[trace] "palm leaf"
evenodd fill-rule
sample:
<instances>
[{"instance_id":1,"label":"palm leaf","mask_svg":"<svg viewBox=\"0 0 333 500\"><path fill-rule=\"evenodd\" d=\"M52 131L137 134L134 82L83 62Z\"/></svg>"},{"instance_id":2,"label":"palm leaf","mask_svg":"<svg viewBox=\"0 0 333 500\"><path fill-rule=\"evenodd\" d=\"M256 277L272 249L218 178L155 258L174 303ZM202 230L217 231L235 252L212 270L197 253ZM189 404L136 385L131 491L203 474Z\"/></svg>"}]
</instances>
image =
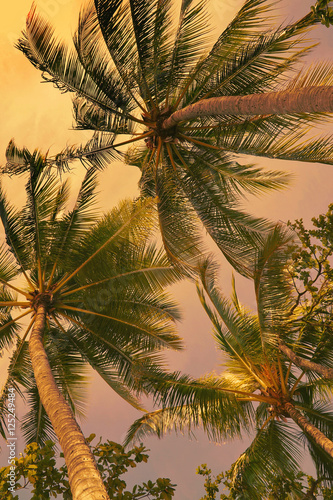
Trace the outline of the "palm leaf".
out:
<instances>
[{"instance_id":1,"label":"palm leaf","mask_svg":"<svg viewBox=\"0 0 333 500\"><path fill-rule=\"evenodd\" d=\"M262 247L258 252L254 266L253 273L258 312L258 316L262 333L268 330L274 333L274 324L279 330L282 321L290 308L292 299L291 294L291 282L286 278L285 267L289 257L288 245L292 243L295 236L289 230L278 225L268 235L263 243Z\"/></svg>"},{"instance_id":2,"label":"palm leaf","mask_svg":"<svg viewBox=\"0 0 333 500\"><path fill-rule=\"evenodd\" d=\"M37 13L34 6L30 12L26 28L18 42L17 46L26 56L35 67L43 71L43 77L46 81L50 81L63 91L68 91L73 92L99 107L107 111L112 112L125 119L130 116L128 109L122 111L117 104L119 96L118 92L121 92L122 86L121 82L115 72L109 71L107 79L108 83L108 90L107 94L97 85L89 72L82 66L79 56L73 51L68 49L63 43L58 41L54 36L54 31L48 23L40 16ZM124 94L122 101L123 108L127 101ZM104 90L107 85L105 82Z\"/></svg>"},{"instance_id":3,"label":"palm leaf","mask_svg":"<svg viewBox=\"0 0 333 500\"><path fill-rule=\"evenodd\" d=\"M292 431L283 423L271 420L265 429L260 430L251 444L233 465L231 469L232 474L231 479L232 486L230 490L234 493L242 493L243 498L256 500L260 500L264 497L265 493L271 484L271 478L280 473L285 476L298 470L298 462L301 457L301 453L299 449L299 442Z\"/></svg>"}]
</instances>

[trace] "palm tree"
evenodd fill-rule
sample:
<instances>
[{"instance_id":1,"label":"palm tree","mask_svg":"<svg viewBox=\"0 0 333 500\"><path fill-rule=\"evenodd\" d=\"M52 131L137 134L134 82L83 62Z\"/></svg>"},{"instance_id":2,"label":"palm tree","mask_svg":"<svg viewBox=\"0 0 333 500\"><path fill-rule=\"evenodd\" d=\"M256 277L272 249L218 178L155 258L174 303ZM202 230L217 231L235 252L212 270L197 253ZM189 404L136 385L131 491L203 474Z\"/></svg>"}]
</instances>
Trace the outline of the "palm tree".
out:
<instances>
[{"instance_id":1,"label":"palm tree","mask_svg":"<svg viewBox=\"0 0 333 500\"><path fill-rule=\"evenodd\" d=\"M297 347L297 352L310 356L311 348L318 363L333 368L332 337L326 334L326 342L315 342L313 328L311 336L306 330L306 320L302 328L298 314L294 311L290 314L295 301L292 284L285 269L290 265L290 252L287 246L292 242L293 233L277 226L268 236L256 259L253 272L257 311L255 315L240 304L234 287L231 301L224 297L215 284L215 270L206 265L202 269L202 287L198 288L201 301L214 326L217 345L223 354L224 371L220 375L212 374L198 379L178 374L151 378L151 385L156 389L156 402L163 404L161 409L147 414L135 422L128 433L127 442L134 438L141 438L148 433L161 436L172 429L181 430L194 428L201 425L211 438L217 440L237 437L256 428L256 434L251 444L234 465L232 471L233 482L247 499L261 498L258 492L269 485L269 476L278 472L287 475L296 470L301 453L302 444L306 443L317 468L318 477L326 477L332 486L333 476L333 415L331 404L332 379L325 380L313 371L299 369L298 363L294 364L292 357L284 356L280 349L281 342Z\"/></svg>"},{"instance_id":2,"label":"palm tree","mask_svg":"<svg viewBox=\"0 0 333 500\"><path fill-rule=\"evenodd\" d=\"M174 262L192 263L200 248L201 222L232 265L242 273L248 274L248 265L262 230L267 228L265 221L244 213L240 207L244 192L256 193L263 190L284 187L288 176L278 172L266 172L249 164L240 163L239 155L254 155L293 160L333 163L331 137L309 139L309 132L313 124L327 120L327 111L332 111L333 72L330 64L321 64L300 73L300 60L311 49L303 37L321 17L315 9L297 22L273 29L267 21L272 5L266 0L248 0L209 50L211 35L204 1L185 0L181 2L178 23L174 21L175 13L171 0L95 0L95 8L92 4L82 10L72 50L55 38L52 27L32 9L28 15L26 29L17 46L42 73L43 80L51 82L63 92L73 92L76 127L95 131L89 148L68 148L54 160L59 167L66 167L68 159L75 157L102 167L118 155L123 156L121 146L132 145L125 154L126 161L142 170L141 189L143 194L156 197L162 238L167 253ZM129 137L115 138L124 134Z\"/></svg>"},{"instance_id":3,"label":"palm tree","mask_svg":"<svg viewBox=\"0 0 333 500\"><path fill-rule=\"evenodd\" d=\"M91 366L111 388L136 408L142 408L136 396L144 391L142 375L162 362L161 349L179 349L181 344L173 323L178 314L174 305L162 289L179 278L168 264L166 256L158 250L150 240L154 223L154 211L151 200L124 201L96 223L95 201L96 173L93 167L87 171L72 210L64 211L70 195L68 181L61 183L49 172L47 158L37 151L19 150L12 141L7 151L7 168L28 172L26 205L20 210L15 209L8 201L2 187L0 191L0 215L7 240L1 247L0 272L1 291L0 306L1 310L0 343L1 349L14 349L10 359L7 379L0 398L0 417L2 433L5 437L7 396L10 390L27 397L30 409L23 421L23 431L28 441L44 442L55 434L63 451L68 469L70 485L74 499L104 499L108 497L89 448L74 416L82 405L86 368ZM28 319L23 335L19 335L20 320Z\"/></svg>"}]
</instances>

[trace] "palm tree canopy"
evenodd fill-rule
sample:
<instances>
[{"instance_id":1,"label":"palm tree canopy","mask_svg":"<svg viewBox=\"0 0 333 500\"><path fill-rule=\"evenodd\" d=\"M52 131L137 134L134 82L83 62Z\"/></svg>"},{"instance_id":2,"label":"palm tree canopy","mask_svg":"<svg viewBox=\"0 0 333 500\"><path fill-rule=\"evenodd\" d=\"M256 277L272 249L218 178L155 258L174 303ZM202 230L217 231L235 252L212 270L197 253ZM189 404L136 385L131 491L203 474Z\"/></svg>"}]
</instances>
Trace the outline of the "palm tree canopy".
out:
<instances>
[{"instance_id":1,"label":"palm tree canopy","mask_svg":"<svg viewBox=\"0 0 333 500\"><path fill-rule=\"evenodd\" d=\"M55 175L50 175L47 158L38 151L31 153L25 149L18 149L12 141L7 151L7 167L27 172L26 201L24 208L17 209L10 204L2 187L0 191L0 216L4 227L6 241L1 245L0 280L1 286L0 309L0 348L12 351L7 378L0 397L1 434L6 427L6 401L8 387L14 387L27 401L30 408L23 420L23 431L28 441L44 442L48 437L54 437L48 418L40 402L29 356L27 338L34 325L38 305L42 300L47 306L47 326L44 338L45 349L57 384L73 410L80 413L84 408L84 387L86 383L87 367L92 367L112 389L136 408L142 408L137 397L144 389L141 380L144 373L156 365L163 366L162 349L180 349L182 344L176 330L174 322L179 316L176 306L163 289L180 278L170 266L164 253L158 250L151 239L156 217L153 200L123 201L98 221L95 203L97 179L94 167L87 170L73 207L68 209L69 185L67 181L60 183ZM29 325L20 325L20 319L29 318Z\"/></svg>"},{"instance_id":2,"label":"palm tree canopy","mask_svg":"<svg viewBox=\"0 0 333 500\"><path fill-rule=\"evenodd\" d=\"M241 205L241 195L286 186L287 176L280 172L265 171L241 160L239 155L254 155L294 160L332 163L331 137L308 139L313 124L327 120L326 113L303 113L276 115L237 116L232 114L191 118L167 129L162 124L174 113L191 105L211 98L243 96L287 89L300 89L310 86L333 85L332 67L328 64L321 64L301 72L299 63L310 47L304 36L319 18L313 11L298 21L273 29L269 22L272 3L266 0L247 0L230 24L212 45L206 1L182 0L178 14L171 0L110 0L97 0L82 10L72 50L55 38L53 28L32 9L27 18L26 29L17 46L42 73L43 79L51 82L61 90L73 92L76 127L95 131L88 145L64 150L55 160L60 168L67 167L70 159L75 157L103 168L118 155L123 156L120 145L134 143L125 155L126 161L140 169L142 194L157 197L159 223L166 251L173 261L192 263L200 247L200 226L193 222L200 220L232 265L242 273L248 274L247 264L266 224L261 220L243 212ZM130 135L129 139L116 137L124 134Z\"/></svg>"},{"instance_id":3,"label":"palm tree canopy","mask_svg":"<svg viewBox=\"0 0 333 500\"><path fill-rule=\"evenodd\" d=\"M256 430L256 434L250 446L233 466L233 479L244 492L244 498L259 499L255 486L266 487L269 483L269 475L278 471L287 474L297 469L298 462L306 445L316 465L318 476L324 477L333 483L333 460L306 430L295 427L293 408L328 439L332 449L333 427L333 414L331 406L332 380L325 380L312 370L303 371L280 352L279 345L281 339L301 355L333 368L332 337L322 324L308 326L309 316L302 316L300 309L293 307L297 298L288 269L291 264L290 244L294 244L294 234L278 225L267 237L257 256L252 268L257 308L257 314L253 313L240 304L234 287L231 300L225 298L216 285L215 268L208 264L202 267L202 286L198 286L200 299L213 324L217 345L223 354L224 369L220 375L214 373L198 379L176 373L172 375L152 378L151 383L156 389L156 402L162 404L162 409L147 414L132 425L127 437L127 442L153 433L159 436L173 429L190 432L201 425L211 439L223 440Z\"/></svg>"}]
</instances>

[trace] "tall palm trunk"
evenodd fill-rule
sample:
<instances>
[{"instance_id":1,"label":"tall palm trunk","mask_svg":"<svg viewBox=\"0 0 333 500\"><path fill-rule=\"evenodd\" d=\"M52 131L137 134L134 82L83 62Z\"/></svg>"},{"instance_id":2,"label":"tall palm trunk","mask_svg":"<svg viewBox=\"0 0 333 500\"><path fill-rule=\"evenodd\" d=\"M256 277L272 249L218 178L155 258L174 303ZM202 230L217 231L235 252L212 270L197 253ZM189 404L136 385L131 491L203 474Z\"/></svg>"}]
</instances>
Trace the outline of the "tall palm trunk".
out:
<instances>
[{"instance_id":1,"label":"tall palm trunk","mask_svg":"<svg viewBox=\"0 0 333 500\"><path fill-rule=\"evenodd\" d=\"M29 349L33 370L41 401L49 417L63 451L68 470L69 481L74 500L105 500L109 498L100 476L93 456L77 423L69 406L57 387L43 344L43 334L45 329L46 315L46 305L41 301L37 307L36 318L29 342Z\"/></svg>"},{"instance_id":2,"label":"tall palm trunk","mask_svg":"<svg viewBox=\"0 0 333 500\"><path fill-rule=\"evenodd\" d=\"M333 458L333 442L330 440L318 429L301 414L295 407L291 402L287 402L283 405L285 409L289 415L300 428L307 434L324 450Z\"/></svg>"},{"instance_id":3,"label":"tall palm trunk","mask_svg":"<svg viewBox=\"0 0 333 500\"><path fill-rule=\"evenodd\" d=\"M241 96L227 96L205 99L176 111L167 119L163 123L163 128L168 128L173 126L182 121L186 121L203 116L226 115L255 115L278 114L317 112L333 112L333 86L321 86L317 87L311 87L289 91L274 92Z\"/></svg>"}]
</instances>

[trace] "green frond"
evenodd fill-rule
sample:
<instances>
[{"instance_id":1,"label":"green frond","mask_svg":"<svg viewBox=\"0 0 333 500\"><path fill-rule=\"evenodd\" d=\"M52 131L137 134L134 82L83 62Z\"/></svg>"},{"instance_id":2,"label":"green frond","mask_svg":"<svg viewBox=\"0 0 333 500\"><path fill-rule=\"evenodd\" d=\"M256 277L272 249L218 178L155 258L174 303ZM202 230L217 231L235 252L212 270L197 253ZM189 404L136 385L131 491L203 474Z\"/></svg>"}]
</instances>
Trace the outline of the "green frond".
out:
<instances>
[{"instance_id":1,"label":"green frond","mask_svg":"<svg viewBox=\"0 0 333 500\"><path fill-rule=\"evenodd\" d=\"M136 42L133 30L128 27L132 26L130 6L129 2L123 2L120 0L95 0L95 7L101 32L111 57L115 66L127 89L127 91L136 101L141 109L145 102L142 99L140 86L141 78L138 73L139 69L138 56L136 49Z\"/></svg>"},{"instance_id":2,"label":"green frond","mask_svg":"<svg viewBox=\"0 0 333 500\"><path fill-rule=\"evenodd\" d=\"M288 83L286 88L289 90L294 90L314 86L329 86L333 85L333 71L332 66L329 62L325 61L316 62L300 70L296 77L290 81Z\"/></svg>"},{"instance_id":3,"label":"green frond","mask_svg":"<svg viewBox=\"0 0 333 500\"><path fill-rule=\"evenodd\" d=\"M79 189L75 204L72 210L64 214L60 220L56 219L54 226L50 225L51 221L48 222L48 228L51 233L50 245L48 253L49 257L50 267L47 274L47 279L51 282L57 280L58 276L64 270L68 271L68 266L72 265L73 261L72 254L75 253L77 246L84 236L91 228L97 217L96 202L97 175L94 168L88 169Z\"/></svg>"},{"instance_id":4,"label":"green frond","mask_svg":"<svg viewBox=\"0 0 333 500\"><path fill-rule=\"evenodd\" d=\"M119 154L114 146L115 134L113 133L96 131L88 142L84 145L66 147L65 149L56 155L54 162L57 167L60 171L65 171L69 170L69 163L77 159L88 169L92 168L102 170L109 164L111 160L119 159Z\"/></svg>"},{"instance_id":5,"label":"green frond","mask_svg":"<svg viewBox=\"0 0 333 500\"><path fill-rule=\"evenodd\" d=\"M113 107L117 108L125 114L132 111L136 104L127 90L125 85L117 71L114 67L111 57L105 49L105 45L99 25L95 9L92 4L89 4L82 8L80 13L77 31L74 36L74 44L78 58L87 75L95 84L104 95L113 103ZM127 121L122 115L119 122L126 126Z\"/></svg>"},{"instance_id":6,"label":"green frond","mask_svg":"<svg viewBox=\"0 0 333 500\"><path fill-rule=\"evenodd\" d=\"M122 117L120 117L104 110L82 98L76 97L73 101L73 111L75 122L75 128L82 130L92 130L105 133L105 135L99 138L101 148L110 143L110 150L109 154L110 159L118 157L116 151L112 151L112 147L115 135L122 134L128 134L132 135L136 129L136 124L129 121L125 122ZM89 159L87 145L78 147L74 148L73 149L72 155L74 159L87 156ZM98 144L97 140L98 136L94 140L96 149ZM101 143L102 139L105 141L105 144ZM91 148L94 146L91 143Z\"/></svg>"},{"instance_id":7,"label":"green frond","mask_svg":"<svg viewBox=\"0 0 333 500\"><path fill-rule=\"evenodd\" d=\"M156 181L156 193L158 200L157 206L158 218L158 222L165 250L171 262L178 268L191 273L195 273L198 260L202 254L207 252L201 240L200 227L195 213L187 201L181 185L174 178L169 176L161 169L158 173Z\"/></svg>"},{"instance_id":8,"label":"green frond","mask_svg":"<svg viewBox=\"0 0 333 500\"><path fill-rule=\"evenodd\" d=\"M298 463L302 456L298 440L293 431L286 423L271 420L265 428L258 431L255 438L247 449L232 466L231 487L231 491L242 493L243 500L261 500L271 483L271 477L280 473L288 477L288 474L298 470Z\"/></svg>"},{"instance_id":9,"label":"green frond","mask_svg":"<svg viewBox=\"0 0 333 500\"><path fill-rule=\"evenodd\" d=\"M204 290L198 288L199 298L214 327L214 335L218 346L226 357L224 364L226 368L226 373L237 375L239 384L244 384L245 380L249 391L254 391L258 385L260 367L265 361L262 350L261 335L257 319L253 314L241 307L235 308L231 302L224 297L215 285L213 280L207 274L207 272L203 272L202 275ZM214 310L208 305L204 291L205 290L210 301L214 305Z\"/></svg>"},{"instance_id":10,"label":"green frond","mask_svg":"<svg viewBox=\"0 0 333 500\"><path fill-rule=\"evenodd\" d=\"M3 352L3 350L9 350L14 344L18 337L18 333L20 330L20 325L16 323L12 315L13 308L9 306L10 307L2 307L0 310L0 352ZM3 302L12 301L13 299L12 295L5 290L4 288L0 287L0 301Z\"/></svg>"},{"instance_id":11,"label":"green frond","mask_svg":"<svg viewBox=\"0 0 333 500\"><path fill-rule=\"evenodd\" d=\"M123 445L126 446L133 442L140 442L145 438L154 435L160 438L172 431L183 434L187 433L189 437L195 436L195 431L199 428L203 428L208 438L216 442L232 437L240 436L240 432L233 421L232 428L228 426L227 418L221 418L221 413L215 409L213 404L211 408L208 403L204 410L198 405L190 404L192 405L182 405L177 407L161 409L147 413L132 424L128 431Z\"/></svg>"},{"instance_id":12,"label":"green frond","mask_svg":"<svg viewBox=\"0 0 333 500\"><path fill-rule=\"evenodd\" d=\"M73 318L74 324L77 320L82 326L88 321L89 328L96 332L102 337L114 344L119 346L124 345L130 345L135 349L143 349L149 352L166 348L180 349L182 344L168 315L147 304L142 305L139 298L137 302L129 302L118 300L110 300L108 292L105 294L106 300L102 306L91 301L88 305L89 309L72 307L67 305L60 307L68 319ZM110 313L108 313L108 307L112 308Z\"/></svg>"},{"instance_id":13,"label":"green frond","mask_svg":"<svg viewBox=\"0 0 333 500\"><path fill-rule=\"evenodd\" d=\"M149 376L146 383L149 389L155 392L155 402L162 405L163 409L167 408L170 415L178 416L179 411L179 407L188 409L189 415L194 412L190 419L193 421L194 416L200 409L200 417L205 425L209 426L209 432L213 432L211 427L215 427L216 433L224 438L236 436L243 430L249 430L251 426L251 418L253 418L253 409L252 402L247 401L244 390L240 395L240 391L235 388L230 388L227 382L222 377L208 376L197 379L177 373L169 373L165 374L158 372Z\"/></svg>"},{"instance_id":14,"label":"green frond","mask_svg":"<svg viewBox=\"0 0 333 500\"><path fill-rule=\"evenodd\" d=\"M195 128L188 133L188 145L190 150L186 151L185 147L177 147L178 153L174 154L174 160L180 172L179 175L184 180L182 172L185 172L189 177L194 176L199 172L202 177L211 178L216 185L215 192L218 188L220 193L226 197L224 203L226 204L238 199L245 193L258 194L265 192L271 189L282 189L289 183L289 176L285 172L264 170L251 164L240 164L234 160L230 154L224 148L220 149L216 147L216 133L210 133L201 138L198 134L203 135L203 131L199 129L197 134ZM198 139L202 144L190 145L191 141L195 143ZM224 139L221 132L221 143ZM207 144L206 148L203 144Z\"/></svg>"},{"instance_id":15,"label":"green frond","mask_svg":"<svg viewBox=\"0 0 333 500\"><path fill-rule=\"evenodd\" d=\"M243 44L239 51L235 52L227 58L221 60L215 74L213 73L206 84L198 88L187 97L186 102L209 97L218 97L226 95L245 95L278 90L287 79L288 71L294 67L308 47L302 47L305 45L302 39L291 42L286 35L286 29L281 28L275 32L260 33L247 44Z\"/></svg>"},{"instance_id":16,"label":"green frond","mask_svg":"<svg viewBox=\"0 0 333 500\"><path fill-rule=\"evenodd\" d=\"M293 243L295 236L288 228L277 225L266 237L261 248L258 250L253 270L253 276L256 295L259 321L262 333L268 330L272 333L276 331L280 333L279 329L283 328L281 323L290 309L292 300L291 291L291 282L286 267L290 254L288 246Z\"/></svg>"},{"instance_id":17,"label":"green frond","mask_svg":"<svg viewBox=\"0 0 333 500\"><path fill-rule=\"evenodd\" d=\"M109 345L97 339L93 339L83 331L79 332L77 329L73 329L60 336L62 340L78 353L82 356L82 358L89 366L95 370L108 385L113 390L128 403L137 409L143 411L143 408L138 400L134 395L130 388L130 384L128 378L125 385L123 381L125 368L122 364L122 361L126 363L126 357L130 366L135 361L135 355L131 361L131 352L123 353L123 359L117 359L115 352L109 349ZM119 349L118 354L122 354Z\"/></svg>"},{"instance_id":18,"label":"green frond","mask_svg":"<svg viewBox=\"0 0 333 500\"><path fill-rule=\"evenodd\" d=\"M17 44L17 48L22 51L25 55L36 68L42 71L42 76L44 80L52 83L63 92L72 92L84 98L102 109L122 117L126 120L130 116L127 96L122 90L123 85L117 73L111 68L106 75L106 63L103 57L99 61L102 67L95 67L92 61L89 69L81 65L80 55L55 38L53 28L37 13L34 5L28 17L26 28ZM103 75L104 83L102 90L96 80ZM85 32L81 25L81 34ZM103 67L105 71L101 73Z\"/></svg>"},{"instance_id":19,"label":"green frond","mask_svg":"<svg viewBox=\"0 0 333 500\"><path fill-rule=\"evenodd\" d=\"M208 48L209 38L208 17L205 2L195 2L192 0L182 0L179 16L177 30L174 36L174 42L171 52L170 60L166 64L168 71L168 75L166 76L167 88L166 100L167 104L175 105L185 91L186 87L190 84L194 76L197 65L197 61L201 59Z\"/></svg>"},{"instance_id":20,"label":"green frond","mask_svg":"<svg viewBox=\"0 0 333 500\"><path fill-rule=\"evenodd\" d=\"M2 286L6 289L7 284L19 275L20 271L18 267L17 263L12 253L9 253L7 248L5 244L0 244L0 281Z\"/></svg>"},{"instance_id":21,"label":"green frond","mask_svg":"<svg viewBox=\"0 0 333 500\"><path fill-rule=\"evenodd\" d=\"M308 114L289 116L289 115L265 117L238 123L234 122L227 130L224 126L223 131L216 133L217 141L220 146L238 155L250 155L284 160L316 162L326 164L332 164L332 158L331 149L332 139L330 135L313 137L312 132L312 128L317 124L321 122L325 123L329 118L329 114L314 114L308 113ZM286 174L280 174L282 182L286 179ZM287 128L288 134L285 133ZM268 171L265 175L269 175Z\"/></svg>"},{"instance_id":22,"label":"green frond","mask_svg":"<svg viewBox=\"0 0 333 500\"><path fill-rule=\"evenodd\" d=\"M22 419L21 424L22 432L26 443L31 443L36 442L42 446L44 445L47 440L57 441L52 425L44 408L41 402L36 384L33 379L29 388L26 393L26 403L29 409Z\"/></svg>"},{"instance_id":23,"label":"green frond","mask_svg":"<svg viewBox=\"0 0 333 500\"><path fill-rule=\"evenodd\" d=\"M268 9L265 0L247 0L226 29L224 30L215 43L209 53L205 58L200 58L188 77L187 87L189 88L184 104L186 105L193 101L197 95L217 70L221 61L225 61L233 57L234 54L240 51L243 44L253 40L253 36L258 35L257 28L259 24L262 28L266 20L264 16Z\"/></svg>"},{"instance_id":24,"label":"green frond","mask_svg":"<svg viewBox=\"0 0 333 500\"><path fill-rule=\"evenodd\" d=\"M185 172L181 174L181 186L195 211L208 233L216 243L226 258L236 270L243 274L248 275L249 271L249 264L261 237L260 233L268 229L269 223L263 219L256 218L239 210L237 206L237 190L224 178L217 173L207 168L203 169L201 164L184 148L179 148L178 153Z\"/></svg>"},{"instance_id":25,"label":"green frond","mask_svg":"<svg viewBox=\"0 0 333 500\"><path fill-rule=\"evenodd\" d=\"M29 264L30 251L25 240L25 228L22 222L19 212L14 207L9 204L5 192L0 184L0 216L5 232L5 240L10 252L15 258L18 268L18 272L24 274L28 283L31 284L27 271Z\"/></svg>"},{"instance_id":26,"label":"green frond","mask_svg":"<svg viewBox=\"0 0 333 500\"><path fill-rule=\"evenodd\" d=\"M31 156L30 152L26 148L20 149L15 145L14 139L11 139L6 149L6 165L0 168L2 173L15 174L19 174L27 171L29 164Z\"/></svg>"}]
</instances>

